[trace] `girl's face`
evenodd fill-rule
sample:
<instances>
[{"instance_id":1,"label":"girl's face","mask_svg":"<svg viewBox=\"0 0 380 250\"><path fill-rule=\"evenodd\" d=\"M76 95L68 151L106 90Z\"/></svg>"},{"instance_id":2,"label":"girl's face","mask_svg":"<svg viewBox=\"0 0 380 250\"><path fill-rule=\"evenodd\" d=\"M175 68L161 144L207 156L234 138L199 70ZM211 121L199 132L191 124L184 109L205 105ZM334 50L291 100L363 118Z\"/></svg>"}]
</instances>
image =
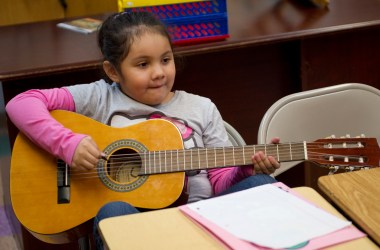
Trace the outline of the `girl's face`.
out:
<instances>
[{"instance_id":1,"label":"girl's face","mask_svg":"<svg viewBox=\"0 0 380 250\"><path fill-rule=\"evenodd\" d=\"M121 63L120 68L121 74L118 81L123 92L137 101L149 105L156 105L168 102L174 94L171 91L173 86L176 72L172 50L167 38L159 34L150 32L145 32L139 37L135 39L130 48L129 54Z\"/></svg>"}]
</instances>

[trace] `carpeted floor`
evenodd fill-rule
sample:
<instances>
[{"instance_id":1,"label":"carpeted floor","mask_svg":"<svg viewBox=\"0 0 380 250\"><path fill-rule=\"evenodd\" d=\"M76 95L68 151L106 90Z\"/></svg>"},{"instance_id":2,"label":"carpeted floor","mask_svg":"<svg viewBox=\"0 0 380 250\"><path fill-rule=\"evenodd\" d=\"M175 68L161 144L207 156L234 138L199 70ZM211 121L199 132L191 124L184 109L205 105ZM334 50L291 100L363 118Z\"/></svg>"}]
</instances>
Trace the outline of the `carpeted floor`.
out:
<instances>
[{"instance_id":1,"label":"carpeted floor","mask_svg":"<svg viewBox=\"0 0 380 250\"><path fill-rule=\"evenodd\" d=\"M13 236L12 237L12 232L8 223L3 206L0 206L0 249L9 250L18 250L20 249L16 243L16 242Z\"/></svg>"},{"instance_id":2,"label":"carpeted floor","mask_svg":"<svg viewBox=\"0 0 380 250\"><path fill-rule=\"evenodd\" d=\"M0 249L9 250L19 250L20 248L16 242L14 237L13 237L10 225L7 218L4 208L3 192L2 185L0 185ZM4 139L0 134L0 146L1 144L0 160L3 159L4 155L10 154L3 151L3 150L8 147L4 147ZM0 180L2 180L1 171L0 172Z\"/></svg>"},{"instance_id":3,"label":"carpeted floor","mask_svg":"<svg viewBox=\"0 0 380 250\"><path fill-rule=\"evenodd\" d=\"M3 194L1 188L1 184L0 186L0 236L0 249L9 250L18 250L20 249L16 242L14 237L13 237L11 229L7 218L4 210L3 201Z\"/></svg>"}]
</instances>

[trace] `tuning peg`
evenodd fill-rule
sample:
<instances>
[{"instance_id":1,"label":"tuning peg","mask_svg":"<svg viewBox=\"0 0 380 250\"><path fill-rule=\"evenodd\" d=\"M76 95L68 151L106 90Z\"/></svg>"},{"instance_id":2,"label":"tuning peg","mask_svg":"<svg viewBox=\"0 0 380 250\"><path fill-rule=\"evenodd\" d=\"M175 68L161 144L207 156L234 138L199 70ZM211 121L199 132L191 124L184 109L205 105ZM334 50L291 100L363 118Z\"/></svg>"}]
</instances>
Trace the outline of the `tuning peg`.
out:
<instances>
[{"instance_id":1,"label":"tuning peg","mask_svg":"<svg viewBox=\"0 0 380 250\"><path fill-rule=\"evenodd\" d=\"M336 173L339 168L339 166L330 166L329 168L330 170L328 174L328 175L332 175L332 174Z\"/></svg>"},{"instance_id":2,"label":"tuning peg","mask_svg":"<svg viewBox=\"0 0 380 250\"><path fill-rule=\"evenodd\" d=\"M337 137L335 135L331 135L331 136L329 137L333 139Z\"/></svg>"},{"instance_id":3,"label":"tuning peg","mask_svg":"<svg viewBox=\"0 0 380 250\"><path fill-rule=\"evenodd\" d=\"M339 137L344 139L345 138L351 138L350 134L347 134L344 136Z\"/></svg>"},{"instance_id":4,"label":"tuning peg","mask_svg":"<svg viewBox=\"0 0 380 250\"><path fill-rule=\"evenodd\" d=\"M349 166L345 168L346 172L351 172L356 169L354 168L356 167L351 166Z\"/></svg>"},{"instance_id":5,"label":"tuning peg","mask_svg":"<svg viewBox=\"0 0 380 250\"><path fill-rule=\"evenodd\" d=\"M365 138L366 137L365 134L361 134L361 138Z\"/></svg>"}]
</instances>

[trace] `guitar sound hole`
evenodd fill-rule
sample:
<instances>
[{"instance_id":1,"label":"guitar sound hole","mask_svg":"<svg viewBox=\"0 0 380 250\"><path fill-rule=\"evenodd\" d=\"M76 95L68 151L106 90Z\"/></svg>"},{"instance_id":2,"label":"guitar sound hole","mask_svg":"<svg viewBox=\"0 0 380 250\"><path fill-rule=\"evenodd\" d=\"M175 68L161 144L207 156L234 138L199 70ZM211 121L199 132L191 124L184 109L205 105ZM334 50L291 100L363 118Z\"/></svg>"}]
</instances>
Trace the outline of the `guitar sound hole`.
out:
<instances>
[{"instance_id":1,"label":"guitar sound hole","mask_svg":"<svg viewBox=\"0 0 380 250\"><path fill-rule=\"evenodd\" d=\"M107 163L107 173L111 179L117 182L122 183L131 183L135 181L139 178L139 175L141 167L141 158L137 152L131 149L127 148L123 148L116 151L112 154Z\"/></svg>"}]
</instances>

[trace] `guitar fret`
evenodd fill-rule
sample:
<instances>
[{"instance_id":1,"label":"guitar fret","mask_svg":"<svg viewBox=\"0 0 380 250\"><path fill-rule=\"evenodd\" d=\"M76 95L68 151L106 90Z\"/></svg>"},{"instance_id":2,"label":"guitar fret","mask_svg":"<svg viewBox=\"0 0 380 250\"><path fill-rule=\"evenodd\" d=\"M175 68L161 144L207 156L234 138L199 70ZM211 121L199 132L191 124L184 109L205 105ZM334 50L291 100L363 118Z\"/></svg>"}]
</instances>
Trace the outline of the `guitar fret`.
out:
<instances>
[{"instance_id":1,"label":"guitar fret","mask_svg":"<svg viewBox=\"0 0 380 250\"><path fill-rule=\"evenodd\" d=\"M177 148L177 170L179 170L179 151Z\"/></svg>"},{"instance_id":2,"label":"guitar fret","mask_svg":"<svg viewBox=\"0 0 380 250\"><path fill-rule=\"evenodd\" d=\"M191 169L193 169L193 161L192 152L192 148L190 151L190 161Z\"/></svg>"},{"instance_id":3,"label":"guitar fret","mask_svg":"<svg viewBox=\"0 0 380 250\"><path fill-rule=\"evenodd\" d=\"M207 148L205 148L206 164L207 170L209 168L208 159L208 155Z\"/></svg>"},{"instance_id":4,"label":"guitar fret","mask_svg":"<svg viewBox=\"0 0 380 250\"><path fill-rule=\"evenodd\" d=\"M223 156L224 166L226 166L225 152L225 148L223 146Z\"/></svg>"},{"instance_id":5,"label":"guitar fret","mask_svg":"<svg viewBox=\"0 0 380 250\"><path fill-rule=\"evenodd\" d=\"M232 147L233 157L233 166L245 165L244 153L244 147L234 147L236 146Z\"/></svg>"},{"instance_id":6,"label":"guitar fret","mask_svg":"<svg viewBox=\"0 0 380 250\"><path fill-rule=\"evenodd\" d=\"M185 170L186 163L185 159L186 161L186 156L185 155L186 151L182 151L183 153L183 166L182 170Z\"/></svg>"},{"instance_id":7,"label":"guitar fret","mask_svg":"<svg viewBox=\"0 0 380 250\"><path fill-rule=\"evenodd\" d=\"M216 148L214 148L214 167L218 166L217 165L217 159Z\"/></svg>"},{"instance_id":8,"label":"guitar fret","mask_svg":"<svg viewBox=\"0 0 380 250\"><path fill-rule=\"evenodd\" d=\"M279 149L278 145L276 145L277 157L277 161L279 161L280 162Z\"/></svg>"},{"instance_id":9,"label":"guitar fret","mask_svg":"<svg viewBox=\"0 0 380 250\"><path fill-rule=\"evenodd\" d=\"M266 151L266 155L276 156L276 154L278 158L277 151L278 153L277 149L277 145L275 144L269 144L271 145L266 145L267 150Z\"/></svg>"},{"instance_id":10,"label":"guitar fret","mask_svg":"<svg viewBox=\"0 0 380 250\"><path fill-rule=\"evenodd\" d=\"M257 152L261 151L265 153L266 155L267 148L266 150L266 145L256 145L255 148L254 154Z\"/></svg>"},{"instance_id":11,"label":"guitar fret","mask_svg":"<svg viewBox=\"0 0 380 250\"><path fill-rule=\"evenodd\" d=\"M303 142L304 156L305 160L308 160L308 158L307 145L306 141Z\"/></svg>"},{"instance_id":12,"label":"guitar fret","mask_svg":"<svg viewBox=\"0 0 380 250\"><path fill-rule=\"evenodd\" d=\"M198 169L201 169L201 162L199 148L197 149L198 153Z\"/></svg>"},{"instance_id":13,"label":"guitar fret","mask_svg":"<svg viewBox=\"0 0 380 250\"><path fill-rule=\"evenodd\" d=\"M223 149L220 148L214 148L213 152L214 154L214 163L213 167L222 166L224 166L222 162L222 159L219 159L218 155L222 154L221 150Z\"/></svg>"},{"instance_id":14,"label":"guitar fret","mask_svg":"<svg viewBox=\"0 0 380 250\"><path fill-rule=\"evenodd\" d=\"M233 157L233 165L235 166L236 165L235 158L235 150L234 149L236 148L232 147Z\"/></svg>"},{"instance_id":15,"label":"guitar fret","mask_svg":"<svg viewBox=\"0 0 380 250\"><path fill-rule=\"evenodd\" d=\"M293 159L298 160L303 160L308 158L305 156L305 152L304 143L296 143L293 148L295 147L296 149L296 153L293 152Z\"/></svg>"},{"instance_id":16,"label":"guitar fret","mask_svg":"<svg viewBox=\"0 0 380 250\"><path fill-rule=\"evenodd\" d=\"M245 146L243 146L243 153L244 165L246 165L246 162L245 157L246 159L245 154Z\"/></svg>"}]
</instances>

